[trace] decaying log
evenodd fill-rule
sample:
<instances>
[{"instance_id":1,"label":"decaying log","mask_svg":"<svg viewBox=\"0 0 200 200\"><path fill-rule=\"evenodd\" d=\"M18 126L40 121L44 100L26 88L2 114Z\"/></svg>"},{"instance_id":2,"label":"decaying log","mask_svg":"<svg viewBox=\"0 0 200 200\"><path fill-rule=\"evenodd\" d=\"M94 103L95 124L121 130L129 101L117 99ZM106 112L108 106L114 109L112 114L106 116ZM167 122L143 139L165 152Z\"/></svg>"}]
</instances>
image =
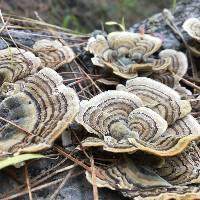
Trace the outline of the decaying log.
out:
<instances>
[{"instance_id":1,"label":"decaying log","mask_svg":"<svg viewBox=\"0 0 200 200\"><path fill-rule=\"evenodd\" d=\"M170 28L165 19L165 17L164 12L153 15L152 17L148 18L143 21L136 24L135 24L129 28L129 31L136 32L138 32L141 26L143 26L146 34L147 33L152 34L161 37L163 40L163 48L169 48L179 50L182 48L182 41L181 41L179 36ZM176 9L174 13L174 21L176 25L180 31L183 35L186 41L189 39L189 38L185 32L183 31L182 26L185 20L191 17L193 17L200 18L200 1L198 0L184 0L177 3Z\"/></svg>"}]
</instances>

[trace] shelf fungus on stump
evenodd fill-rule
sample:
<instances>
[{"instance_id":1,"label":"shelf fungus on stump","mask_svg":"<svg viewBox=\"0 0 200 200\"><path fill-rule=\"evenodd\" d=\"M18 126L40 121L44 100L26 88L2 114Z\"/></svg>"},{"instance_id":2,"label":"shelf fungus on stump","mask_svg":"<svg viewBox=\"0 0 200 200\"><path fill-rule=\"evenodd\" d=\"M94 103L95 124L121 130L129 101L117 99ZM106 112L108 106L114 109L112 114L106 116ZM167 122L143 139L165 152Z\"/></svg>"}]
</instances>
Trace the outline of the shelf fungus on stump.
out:
<instances>
[{"instance_id":1,"label":"shelf fungus on stump","mask_svg":"<svg viewBox=\"0 0 200 200\"><path fill-rule=\"evenodd\" d=\"M167 50L161 51L158 57L152 54L157 52L160 48L162 44L162 42L159 38L151 36L147 34L134 33L128 32L112 32L105 37L102 35L98 35L89 39L86 50L95 56L92 59L93 64L101 67L105 67L110 68L113 72L115 74L126 79L130 79L136 77L140 73L151 74L155 72L157 74L157 78L165 72L165 76L169 74L174 78L174 73L181 77L187 69L187 61L186 56L182 53L178 52L174 50ZM181 78L176 77L176 81Z\"/></svg>"},{"instance_id":2,"label":"shelf fungus on stump","mask_svg":"<svg viewBox=\"0 0 200 200\"><path fill-rule=\"evenodd\" d=\"M75 59L75 54L72 49L68 46L67 45L63 45L60 41L56 40L53 41L45 39L44 39L37 41L33 46L33 48L34 52L38 55L42 62L41 67L49 67L55 69L56 69L65 64L72 62L73 59Z\"/></svg>"},{"instance_id":3,"label":"shelf fungus on stump","mask_svg":"<svg viewBox=\"0 0 200 200\"><path fill-rule=\"evenodd\" d=\"M171 200L169 199L178 200L195 200L199 199L200 195L200 188L196 186L191 186L193 185L186 186L172 185L158 175L149 167L145 165L141 165L139 164L129 157L130 158L125 158L119 162L108 167L97 167L98 176L96 180L97 187L104 187L121 192L125 196L135 200ZM89 182L92 183L92 178L90 173L86 172L86 177Z\"/></svg>"},{"instance_id":4,"label":"shelf fungus on stump","mask_svg":"<svg viewBox=\"0 0 200 200\"><path fill-rule=\"evenodd\" d=\"M189 46L194 55L196 55L198 58L200 55L200 20L196 18L190 18L186 20L183 25L183 29L187 32L192 39L193 39L195 40L191 42L191 45L189 42Z\"/></svg>"},{"instance_id":5,"label":"shelf fungus on stump","mask_svg":"<svg viewBox=\"0 0 200 200\"><path fill-rule=\"evenodd\" d=\"M79 100L74 90L64 85L63 82L62 77L57 74L53 69L45 68L34 74L14 83L3 83L1 90L0 111L0 156L12 154L17 154L25 152L35 152L50 147L54 141L74 119L79 110Z\"/></svg>"},{"instance_id":6,"label":"shelf fungus on stump","mask_svg":"<svg viewBox=\"0 0 200 200\"><path fill-rule=\"evenodd\" d=\"M38 69L41 63L40 58L36 57L32 52L17 48L11 47L1 50L0 51L0 86L1 86L3 82L14 82L27 76L27 75L34 74Z\"/></svg>"},{"instance_id":7,"label":"shelf fungus on stump","mask_svg":"<svg viewBox=\"0 0 200 200\"><path fill-rule=\"evenodd\" d=\"M128 81L126 87L119 84L116 91L109 91L101 93L88 101L82 101L80 107L80 111L76 118L76 121L84 126L88 132L93 133L99 136L98 138L90 137L83 141L82 140L82 145L86 147L98 146L103 148L104 150L117 153L128 152L133 153L139 150L160 156L173 156L180 153L194 140L198 140L200 137L200 126L196 120L190 115L191 107L189 101L181 100L177 92L161 83L148 78L139 77Z\"/></svg>"}]
</instances>

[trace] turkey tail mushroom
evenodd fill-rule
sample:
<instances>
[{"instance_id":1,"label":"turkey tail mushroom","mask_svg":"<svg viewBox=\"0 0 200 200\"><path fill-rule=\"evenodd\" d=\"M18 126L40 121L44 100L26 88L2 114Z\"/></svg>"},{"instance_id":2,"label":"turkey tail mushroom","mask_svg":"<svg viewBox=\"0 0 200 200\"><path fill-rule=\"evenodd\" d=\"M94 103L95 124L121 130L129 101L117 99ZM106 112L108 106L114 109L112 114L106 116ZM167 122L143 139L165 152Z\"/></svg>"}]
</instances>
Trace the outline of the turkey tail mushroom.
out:
<instances>
[{"instance_id":1,"label":"turkey tail mushroom","mask_svg":"<svg viewBox=\"0 0 200 200\"><path fill-rule=\"evenodd\" d=\"M130 157L122 160L116 164L106 168L101 167L97 167L98 174L100 174L96 181L97 187L102 187L109 188L121 192L124 196L134 200L167 200L171 199L176 200L195 200L199 199L200 191L199 187L191 186L173 186L163 179L158 175L152 171L152 169L134 162ZM86 177L89 182L92 183L91 173L86 172Z\"/></svg>"},{"instance_id":2,"label":"turkey tail mushroom","mask_svg":"<svg viewBox=\"0 0 200 200\"><path fill-rule=\"evenodd\" d=\"M55 69L59 68L61 65L72 62L72 61L75 57L75 54L72 49L68 46L63 44L57 40L53 41L45 39L43 39L38 41L33 45L33 49L34 51L42 61L41 66L41 68L46 67L52 68Z\"/></svg>"},{"instance_id":3,"label":"turkey tail mushroom","mask_svg":"<svg viewBox=\"0 0 200 200\"><path fill-rule=\"evenodd\" d=\"M200 20L196 18L190 18L186 20L183 25L183 29L194 39L200 42Z\"/></svg>"},{"instance_id":4,"label":"turkey tail mushroom","mask_svg":"<svg viewBox=\"0 0 200 200\"><path fill-rule=\"evenodd\" d=\"M55 140L74 119L79 110L79 100L76 93L73 89L66 87L63 83L62 77L58 75L55 71L49 68L44 68L37 73L22 80L18 81L14 84L13 90L10 90L10 84L6 83L3 85L4 93L10 95L0 102L0 117L6 120L0 120L0 151L5 154L5 152L13 154L18 154L24 152L33 152L48 148L52 145ZM18 127L11 125L9 121L17 125Z\"/></svg>"},{"instance_id":5,"label":"turkey tail mushroom","mask_svg":"<svg viewBox=\"0 0 200 200\"><path fill-rule=\"evenodd\" d=\"M189 102L185 100L181 100L180 96L177 92L165 85L149 78L141 77L137 77L126 82L126 86L120 85L117 86L117 90L124 90L128 92L132 93L141 98L145 106L149 107L153 110L159 114L167 121L169 125L174 123L176 120L181 118L187 115L191 110L191 106Z\"/></svg>"},{"instance_id":6,"label":"turkey tail mushroom","mask_svg":"<svg viewBox=\"0 0 200 200\"><path fill-rule=\"evenodd\" d=\"M173 156L182 152L194 140L198 140L200 137L200 126L196 120L190 115L191 107L189 101L181 100L177 92L161 83L152 80L148 78L143 78L140 77L127 81L126 87L118 85L118 89L121 89L125 91L109 91L101 93L87 101L82 101L80 107L80 111L75 120L82 125L91 133L95 134L100 138L90 137L81 142L84 147L102 147L106 151L110 151L116 153L128 152L133 153L139 150L159 156Z\"/></svg>"},{"instance_id":7,"label":"turkey tail mushroom","mask_svg":"<svg viewBox=\"0 0 200 200\"><path fill-rule=\"evenodd\" d=\"M0 50L0 86L5 82L14 82L27 76L36 73L41 63L41 60L32 53L32 52L17 48L12 47L8 47L10 48Z\"/></svg>"}]
</instances>

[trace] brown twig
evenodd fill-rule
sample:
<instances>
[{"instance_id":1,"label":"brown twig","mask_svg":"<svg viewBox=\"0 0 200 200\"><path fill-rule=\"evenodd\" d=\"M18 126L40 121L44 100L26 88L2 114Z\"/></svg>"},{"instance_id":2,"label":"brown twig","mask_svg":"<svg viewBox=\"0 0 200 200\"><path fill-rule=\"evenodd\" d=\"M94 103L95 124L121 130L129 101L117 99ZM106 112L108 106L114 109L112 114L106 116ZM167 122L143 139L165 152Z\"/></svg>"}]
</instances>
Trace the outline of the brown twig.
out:
<instances>
[{"instance_id":1,"label":"brown twig","mask_svg":"<svg viewBox=\"0 0 200 200\"><path fill-rule=\"evenodd\" d=\"M87 158L90 159L90 157L86 151L85 150L83 146L82 145L82 144L77 135L72 129L71 131L72 133L78 142L81 149Z\"/></svg>"},{"instance_id":2,"label":"brown twig","mask_svg":"<svg viewBox=\"0 0 200 200\"><path fill-rule=\"evenodd\" d=\"M83 168L91 173L91 171L90 167L86 165L81 161L75 158L71 155L65 152L62 148L57 145L54 145L54 147L52 147L62 155L66 157L72 161L76 163Z\"/></svg>"},{"instance_id":3,"label":"brown twig","mask_svg":"<svg viewBox=\"0 0 200 200\"><path fill-rule=\"evenodd\" d=\"M1 120L8 123L22 131L27 134L32 136L36 136L27 130L12 122L2 117L0 117L0 121Z\"/></svg>"},{"instance_id":4,"label":"brown twig","mask_svg":"<svg viewBox=\"0 0 200 200\"><path fill-rule=\"evenodd\" d=\"M29 23L30 25L34 25L33 24L38 27L40 26L45 28L46 31L47 27L49 28L52 28L56 30L63 31L63 34L70 36L81 38L88 38L88 35L84 34L85 35L76 32L72 30L58 26L51 24L41 21L32 19L31 18L21 17L14 15L8 14L10 15L4 14L4 17L5 19L9 17L11 22L15 22L14 23L18 22Z\"/></svg>"},{"instance_id":5,"label":"brown twig","mask_svg":"<svg viewBox=\"0 0 200 200\"><path fill-rule=\"evenodd\" d=\"M90 160L91 164L91 168L92 174L91 173L92 177L92 181L93 191L93 196L94 200L98 200L99 199L98 195L98 191L96 181L96 169L94 164L94 160L92 156Z\"/></svg>"},{"instance_id":6,"label":"brown twig","mask_svg":"<svg viewBox=\"0 0 200 200\"><path fill-rule=\"evenodd\" d=\"M75 65L77 63L73 62L73 65L70 64L69 63L69 67L71 71L72 72L73 72L73 68L72 68L74 64ZM82 86L79 81L77 81L78 87L79 85L80 90L82 90ZM73 74L74 78L77 78L77 74L75 74L77 73ZM85 92L83 92L83 95L86 96ZM80 73L80 70L79 71Z\"/></svg>"},{"instance_id":7,"label":"brown twig","mask_svg":"<svg viewBox=\"0 0 200 200\"><path fill-rule=\"evenodd\" d=\"M53 171L54 169L55 169L64 163L67 159L66 158L64 159L56 165L43 173L40 174L34 178L30 180L30 182L32 186L32 187L36 187L37 186L41 183L58 174L59 173L63 172L72 168L73 167L75 167L75 165L68 166L57 170L56 171ZM23 184L23 185L18 186L18 187L13 190L12 190L8 193L4 195L1 195L0 199L1 198L5 198L3 197L10 195L8 194L12 194L18 191L24 187L27 186ZM50 173L52 170L53 172L51 173Z\"/></svg>"},{"instance_id":8,"label":"brown twig","mask_svg":"<svg viewBox=\"0 0 200 200\"><path fill-rule=\"evenodd\" d=\"M68 166L61 169L57 170L46 176L45 176L37 181L35 183L35 180L32 184L33 187L34 185L34 187L45 181L54 176L62 172L67 171L77 166L78 165L74 164L69 166Z\"/></svg>"},{"instance_id":9,"label":"brown twig","mask_svg":"<svg viewBox=\"0 0 200 200\"><path fill-rule=\"evenodd\" d=\"M31 187L29 178L28 171L27 163L25 163L24 170L25 170L25 174L26 184L28 190L29 196L29 200L33 200L31 191Z\"/></svg>"},{"instance_id":10,"label":"brown twig","mask_svg":"<svg viewBox=\"0 0 200 200\"><path fill-rule=\"evenodd\" d=\"M182 81L187 85L195 89L200 93L200 87L189 81L184 78L181 78Z\"/></svg>"},{"instance_id":11,"label":"brown twig","mask_svg":"<svg viewBox=\"0 0 200 200\"><path fill-rule=\"evenodd\" d=\"M80 69L80 71L84 73L91 82L97 89L101 94L102 91L98 86L86 72L81 68L80 67L76 61L75 61Z\"/></svg>"},{"instance_id":12,"label":"brown twig","mask_svg":"<svg viewBox=\"0 0 200 200\"><path fill-rule=\"evenodd\" d=\"M58 179L54 181L38 186L31 189L31 192L35 192L39 190L44 189L51 186L59 183L63 181L64 178L59 178L61 179ZM9 200L17 198L24 195L28 193L28 190L24 190L20 192L9 196L4 198L1 198L0 200ZM72 178L82 174L84 172L82 171L78 173L71 176L70 178Z\"/></svg>"},{"instance_id":13,"label":"brown twig","mask_svg":"<svg viewBox=\"0 0 200 200\"><path fill-rule=\"evenodd\" d=\"M10 18L8 18L4 24L3 22L3 25L0 29L0 33L4 30L8 23Z\"/></svg>"},{"instance_id":14,"label":"brown twig","mask_svg":"<svg viewBox=\"0 0 200 200\"><path fill-rule=\"evenodd\" d=\"M83 161L81 161L75 158L71 155L65 152L60 146L56 145L54 145L54 149L60 153L62 155L66 157L80 166L86 170L91 174L92 174L92 172L91 167L90 167L83 163ZM98 168L96 167L95 166L96 170L96 176L101 179L102 179L106 178L101 174L98 172Z\"/></svg>"}]
</instances>

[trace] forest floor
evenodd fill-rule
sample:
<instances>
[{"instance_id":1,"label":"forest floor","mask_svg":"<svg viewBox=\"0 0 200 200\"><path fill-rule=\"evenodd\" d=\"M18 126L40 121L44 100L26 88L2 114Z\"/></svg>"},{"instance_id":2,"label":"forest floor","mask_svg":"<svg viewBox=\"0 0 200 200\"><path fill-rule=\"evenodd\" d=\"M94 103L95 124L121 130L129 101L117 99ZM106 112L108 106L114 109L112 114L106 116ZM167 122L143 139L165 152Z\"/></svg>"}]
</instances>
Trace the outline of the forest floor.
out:
<instances>
[{"instance_id":1,"label":"forest floor","mask_svg":"<svg viewBox=\"0 0 200 200\"><path fill-rule=\"evenodd\" d=\"M22 0L0 0L0 7L2 12L19 16L34 18L41 17L45 21L49 23L58 25L63 27L68 28L84 33L92 32L95 29L101 29L104 25L106 21L115 21L120 22L122 19L124 17L127 28L128 27L135 23L163 10L165 8L171 8L175 7L174 0L139 0L97 0L72 0L74 1L66 0L36 0L32 1Z\"/></svg>"}]
</instances>

